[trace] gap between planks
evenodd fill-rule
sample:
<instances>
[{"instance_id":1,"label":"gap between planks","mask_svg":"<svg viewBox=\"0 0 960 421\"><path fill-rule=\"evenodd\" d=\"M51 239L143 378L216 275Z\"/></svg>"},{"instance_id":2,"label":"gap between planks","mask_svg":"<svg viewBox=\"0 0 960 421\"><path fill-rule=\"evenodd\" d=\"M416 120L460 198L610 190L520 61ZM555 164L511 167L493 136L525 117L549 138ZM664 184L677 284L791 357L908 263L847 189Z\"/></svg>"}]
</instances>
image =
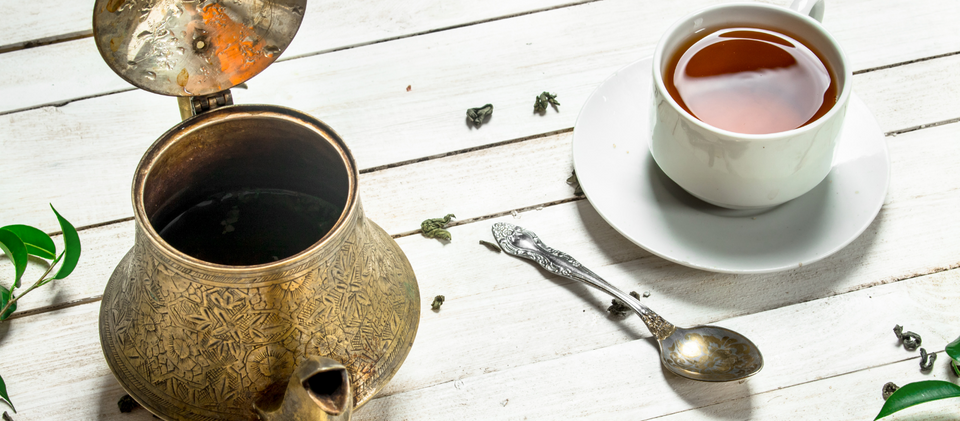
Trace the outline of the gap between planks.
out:
<instances>
[{"instance_id":1,"label":"gap between planks","mask_svg":"<svg viewBox=\"0 0 960 421\"><path fill-rule=\"evenodd\" d=\"M777 389L765 391L750 395L750 397L761 396L801 387L812 384L858 373L869 371L877 368L890 366L914 360L920 360L920 355L912 357L906 357L901 359L880 364L876 366L864 367L847 372L827 376L801 382ZM650 418L646 418L645 421L669 418L679 414L702 410L708 408L720 406L743 399L744 397L733 398L687 409L664 414ZM934 353L943 353L944 349L939 349Z\"/></svg>"},{"instance_id":2,"label":"gap between planks","mask_svg":"<svg viewBox=\"0 0 960 421\"><path fill-rule=\"evenodd\" d=\"M281 58L277 62L303 58L386 42L451 30L533 14L598 2L603 0L582 0L553 6L534 9L505 15L427 30L373 40L366 42L351 44L333 48ZM94 32L90 29L73 33L26 41L0 46L0 54L77 40L92 37Z\"/></svg>"},{"instance_id":3,"label":"gap between planks","mask_svg":"<svg viewBox=\"0 0 960 421\"><path fill-rule=\"evenodd\" d=\"M575 128L571 127L534 135L452 151L420 158L360 170L359 174L366 174L449 157L535 140L550 136L573 132ZM446 227L452 227L504 216L515 212L520 213L585 199L584 195L537 204L452 222ZM885 132L885 137L895 137L901 134L960 122L960 117L951 119ZM132 216L109 221L77 227L78 232L86 230L119 223L127 222L134 219ZM395 239L421 233L423 230L411 230L390 235ZM62 234L61 230L46 233L52 236Z\"/></svg>"},{"instance_id":4,"label":"gap between planks","mask_svg":"<svg viewBox=\"0 0 960 421\"><path fill-rule=\"evenodd\" d=\"M604 0L582 0L563 4L507 14L501 16L456 24L438 28L382 38L279 58L276 62L282 62L305 58L410 38L425 35L453 30L550 11L576 7L599 2ZM0 47L0 54L92 37L92 31L84 31L75 33L18 43ZM132 88L122 89L74 98L56 102L42 104L0 112L0 116L47 107L60 107L78 101L102 97L131 91L138 88ZM956 51L853 71L853 75L859 75L952 56L960 55L960 51ZM901 133L925 127L920 125L916 128L905 129Z\"/></svg>"},{"instance_id":5,"label":"gap between planks","mask_svg":"<svg viewBox=\"0 0 960 421\"><path fill-rule=\"evenodd\" d=\"M894 277L864 284L849 290L809 299L798 301L792 304L799 304L852 293L879 286L886 285L944 272L960 269L960 261L946 266L933 267L923 271L907 273L902 276ZM516 213L520 213L543 209L548 207L585 200L583 195L570 198L553 201L541 204L527 206L513 210L495 213L467 219L448 224L447 228L463 225L506 216ZM32 316L62 309L98 302L102 301L102 294L71 301L37 308L13 314L10 319ZM132 220L132 217L119 220L88 226L78 230L87 229L125 222ZM391 235L393 239L419 234L423 230L414 230ZM730 317L741 317L752 313L731 315ZM755 313L766 311L773 308L758 309ZM709 323L717 322L718 320Z\"/></svg>"}]
</instances>

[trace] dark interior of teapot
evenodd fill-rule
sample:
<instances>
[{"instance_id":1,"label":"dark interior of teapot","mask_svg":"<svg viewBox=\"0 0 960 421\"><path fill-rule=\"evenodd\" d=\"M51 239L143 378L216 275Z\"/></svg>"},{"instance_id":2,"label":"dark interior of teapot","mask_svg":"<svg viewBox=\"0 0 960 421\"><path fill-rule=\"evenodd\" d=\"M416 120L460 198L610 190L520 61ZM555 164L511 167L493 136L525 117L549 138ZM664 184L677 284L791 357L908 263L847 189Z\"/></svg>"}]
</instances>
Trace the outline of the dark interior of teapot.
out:
<instances>
[{"instance_id":1,"label":"dark interior of teapot","mask_svg":"<svg viewBox=\"0 0 960 421\"><path fill-rule=\"evenodd\" d=\"M341 220L356 183L351 181L354 170L341 147L318 128L284 116L267 113L224 112L185 121L184 126L167 134L152 165L146 159L148 173L143 183L143 205L152 226L166 242L183 253L210 263L245 266L271 263L297 254L323 238Z\"/></svg>"}]
</instances>

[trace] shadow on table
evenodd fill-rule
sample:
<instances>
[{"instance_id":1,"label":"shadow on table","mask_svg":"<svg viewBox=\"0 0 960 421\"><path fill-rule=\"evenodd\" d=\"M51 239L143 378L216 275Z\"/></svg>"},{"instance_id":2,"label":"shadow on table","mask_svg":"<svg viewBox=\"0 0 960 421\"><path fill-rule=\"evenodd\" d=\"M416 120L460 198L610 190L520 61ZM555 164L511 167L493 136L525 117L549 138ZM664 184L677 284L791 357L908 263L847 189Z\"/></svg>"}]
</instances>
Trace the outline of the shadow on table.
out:
<instances>
[{"instance_id":1,"label":"shadow on table","mask_svg":"<svg viewBox=\"0 0 960 421\"><path fill-rule=\"evenodd\" d=\"M576 203L586 231L597 248L611 260L627 266L628 270L634 273L638 289L652 292L652 298L641 300L650 305L669 321L678 325L705 324L729 318L834 295L845 288L842 284L857 270L876 244L878 232L882 229L884 208L861 235L851 243L831 256L817 262L794 269L773 273L749 275L714 273L686 267L666 260L649 253L622 236L603 220L587 200ZM672 314L656 306L660 303L673 301L685 302L712 313L707 319L694 314Z\"/></svg>"},{"instance_id":2,"label":"shadow on table","mask_svg":"<svg viewBox=\"0 0 960 421\"><path fill-rule=\"evenodd\" d=\"M98 406L96 420L137 421L154 421L157 419L147 410L139 406L129 413L122 413L119 409L118 403L127 393L120 385L111 372L93 381L98 385L96 389L100 392L94 395Z\"/></svg>"},{"instance_id":3,"label":"shadow on table","mask_svg":"<svg viewBox=\"0 0 960 421\"><path fill-rule=\"evenodd\" d=\"M704 414L704 419L708 413L710 419L724 419L737 420L752 419L755 395L751 389L749 379L742 382L737 381L717 383L696 381L683 378L668 371L661 365L662 371L667 383L671 386L678 396L685 400L691 407L690 411Z\"/></svg>"},{"instance_id":4,"label":"shadow on table","mask_svg":"<svg viewBox=\"0 0 960 421\"><path fill-rule=\"evenodd\" d=\"M544 269L538 265L534 265L544 278L545 278L564 288L574 295L589 304L596 307L605 309L610 306L612 297L600 291L581 282L567 279L559 276ZM631 311L627 316L618 316L607 313L606 316L608 320L615 321L620 330L632 341L651 336L649 332L641 323L619 323L626 319L638 317ZM659 347L654 340L651 345L659 352ZM598 295L603 296L598 303L595 297Z\"/></svg>"}]
</instances>

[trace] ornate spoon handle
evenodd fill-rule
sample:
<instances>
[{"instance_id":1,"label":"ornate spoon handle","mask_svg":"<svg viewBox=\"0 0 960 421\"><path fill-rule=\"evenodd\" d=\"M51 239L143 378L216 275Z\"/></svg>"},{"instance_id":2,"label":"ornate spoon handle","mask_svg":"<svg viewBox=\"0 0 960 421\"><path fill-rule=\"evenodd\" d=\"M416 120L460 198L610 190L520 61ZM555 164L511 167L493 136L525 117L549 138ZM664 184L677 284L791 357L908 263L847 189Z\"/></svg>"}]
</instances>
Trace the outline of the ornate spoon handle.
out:
<instances>
[{"instance_id":1,"label":"ornate spoon handle","mask_svg":"<svg viewBox=\"0 0 960 421\"><path fill-rule=\"evenodd\" d=\"M536 234L523 228L506 223L495 223L492 228L493 235L502 250L508 254L532 260L536 262L549 272L577 281L583 282L617 298L633 309L641 318L648 328L659 340L663 340L675 331L675 326L668 322L653 311L634 298L618 289L585 267L570 255L549 247L542 242Z\"/></svg>"}]
</instances>

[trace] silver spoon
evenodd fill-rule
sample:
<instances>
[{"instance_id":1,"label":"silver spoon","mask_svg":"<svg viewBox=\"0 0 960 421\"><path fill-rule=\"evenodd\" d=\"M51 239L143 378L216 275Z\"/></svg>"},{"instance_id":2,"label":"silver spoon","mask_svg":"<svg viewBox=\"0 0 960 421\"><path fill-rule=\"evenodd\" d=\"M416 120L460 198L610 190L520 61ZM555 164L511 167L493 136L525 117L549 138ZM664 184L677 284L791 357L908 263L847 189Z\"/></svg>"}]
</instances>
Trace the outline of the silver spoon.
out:
<instances>
[{"instance_id":1,"label":"silver spoon","mask_svg":"<svg viewBox=\"0 0 960 421\"><path fill-rule=\"evenodd\" d=\"M616 288L583 266L571 256L547 246L531 231L506 223L495 223L492 228L493 235L503 251L511 255L533 260L552 273L577 281L584 282L621 300L638 314L658 342L663 365L673 373L690 379L702 381L730 381L743 379L757 373L762 368L763 359L755 343L738 333L718 326L699 326L691 328L676 327L631 296Z\"/></svg>"}]
</instances>

